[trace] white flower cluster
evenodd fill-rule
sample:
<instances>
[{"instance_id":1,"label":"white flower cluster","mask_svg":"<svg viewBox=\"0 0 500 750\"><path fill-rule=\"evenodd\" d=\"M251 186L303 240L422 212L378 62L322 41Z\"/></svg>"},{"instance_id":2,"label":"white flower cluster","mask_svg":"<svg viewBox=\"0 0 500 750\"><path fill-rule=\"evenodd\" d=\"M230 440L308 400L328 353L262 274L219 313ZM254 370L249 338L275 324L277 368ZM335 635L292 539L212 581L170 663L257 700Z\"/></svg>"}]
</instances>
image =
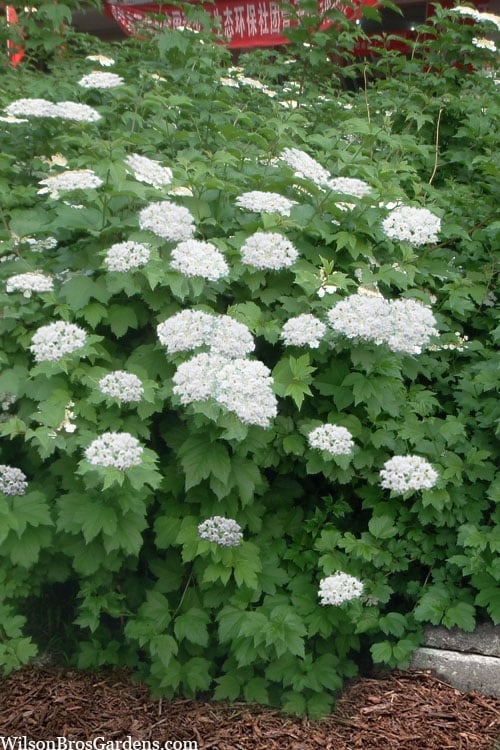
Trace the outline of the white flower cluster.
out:
<instances>
[{"instance_id":1,"label":"white flower cluster","mask_svg":"<svg viewBox=\"0 0 500 750\"><path fill-rule=\"evenodd\" d=\"M382 225L384 232L390 239L409 242L413 246L417 247L425 244L437 242L439 232L441 228L441 219L427 209L407 206L399 206L390 212L388 216L383 220Z\"/></svg>"},{"instance_id":2,"label":"white flower cluster","mask_svg":"<svg viewBox=\"0 0 500 750\"><path fill-rule=\"evenodd\" d=\"M288 216L292 207L296 205L296 201L291 200L277 193L262 191L249 191L239 196L236 200L236 205L253 212L274 213L278 213L285 216Z\"/></svg>"},{"instance_id":3,"label":"white flower cluster","mask_svg":"<svg viewBox=\"0 0 500 750\"><path fill-rule=\"evenodd\" d=\"M271 419L277 415L277 403L272 388L272 380L269 369L261 362L242 358L236 359L228 359L216 354L202 353L181 364L172 379L175 384L173 392L180 397L181 403L185 405L198 401L205 401L212 398L218 403L237 415L244 424L252 424L268 427Z\"/></svg>"},{"instance_id":4,"label":"white flower cluster","mask_svg":"<svg viewBox=\"0 0 500 750\"><path fill-rule=\"evenodd\" d=\"M302 314L288 320L283 326L281 336L286 346L308 346L312 348L318 348L326 331L326 325L312 314Z\"/></svg>"},{"instance_id":5,"label":"white flower cluster","mask_svg":"<svg viewBox=\"0 0 500 750\"><path fill-rule=\"evenodd\" d=\"M223 547L235 547L240 545L243 537L240 526L235 520L219 516L213 516L198 525L198 531L200 538L217 544Z\"/></svg>"},{"instance_id":6,"label":"white flower cluster","mask_svg":"<svg viewBox=\"0 0 500 750\"><path fill-rule=\"evenodd\" d=\"M148 247L140 243L133 241L125 241L127 242L116 243L107 250L104 262L110 272L126 272L132 269L144 266L150 260L151 251Z\"/></svg>"},{"instance_id":7,"label":"white flower cluster","mask_svg":"<svg viewBox=\"0 0 500 750\"><path fill-rule=\"evenodd\" d=\"M100 63L99 64L104 67L109 67L115 64L114 59L108 57L100 54L94 55L89 55L84 58L94 62Z\"/></svg>"},{"instance_id":8,"label":"white flower cluster","mask_svg":"<svg viewBox=\"0 0 500 750\"><path fill-rule=\"evenodd\" d=\"M38 184L46 186L37 191L40 194L50 194L50 197L57 199L60 195L60 192L79 190L94 189L99 187L103 184L103 180L99 177L91 169L82 169L80 170L70 170L41 180Z\"/></svg>"},{"instance_id":9,"label":"white flower cluster","mask_svg":"<svg viewBox=\"0 0 500 750\"><path fill-rule=\"evenodd\" d=\"M154 202L140 211L139 222L141 229L149 230L158 236L169 241L177 242L189 239L193 236L195 229L194 222L194 218L188 209L168 201Z\"/></svg>"},{"instance_id":10,"label":"white flower cluster","mask_svg":"<svg viewBox=\"0 0 500 750\"><path fill-rule=\"evenodd\" d=\"M427 460L419 456L409 455L403 456L398 454L384 463L384 468L380 471L381 483L382 488L390 490L399 493L404 493L411 490L417 490L430 489L435 486L438 479L438 474Z\"/></svg>"},{"instance_id":11,"label":"white flower cluster","mask_svg":"<svg viewBox=\"0 0 500 750\"><path fill-rule=\"evenodd\" d=\"M296 148L285 148L279 157L288 164L295 171L295 175L301 178L305 178L320 186L327 184L330 179L330 175L328 171L314 159L305 152Z\"/></svg>"},{"instance_id":12,"label":"white flower cluster","mask_svg":"<svg viewBox=\"0 0 500 750\"><path fill-rule=\"evenodd\" d=\"M471 40L473 45L480 49L485 49L491 52L495 53L498 51L496 45L494 41L487 38L478 38L476 37Z\"/></svg>"},{"instance_id":13,"label":"white flower cluster","mask_svg":"<svg viewBox=\"0 0 500 750\"><path fill-rule=\"evenodd\" d=\"M169 354L181 351L191 351L202 346L207 346L212 353L227 357L242 357L254 350L255 344L249 329L243 324L226 315L216 315L197 310L186 309L172 316L157 326L157 332L161 344L165 346Z\"/></svg>"},{"instance_id":14,"label":"white flower cluster","mask_svg":"<svg viewBox=\"0 0 500 750\"><path fill-rule=\"evenodd\" d=\"M247 239L241 248L242 259L243 263L262 270L264 269L277 270L288 268L297 260L299 254L293 244L284 236L278 233L270 232L256 232Z\"/></svg>"},{"instance_id":15,"label":"white flower cluster","mask_svg":"<svg viewBox=\"0 0 500 750\"><path fill-rule=\"evenodd\" d=\"M354 442L351 433L344 427L332 424L325 424L319 426L308 433L307 438L310 447L328 452L331 456L346 455L350 454L354 446Z\"/></svg>"},{"instance_id":16,"label":"white flower cluster","mask_svg":"<svg viewBox=\"0 0 500 750\"><path fill-rule=\"evenodd\" d=\"M22 292L25 297L30 298L33 292L45 292L52 291L54 287L52 277L39 273L31 273L27 273L14 275L7 280L6 285L6 291L9 293L18 291Z\"/></svg>"},{"instance_id":17,"label":"white flower cluster","mask_svg":"<svg viewBox=\"0 0 500 750\"><path fill-rule=\"evenodd\" d=\"M125 162L127 166L131 169L135 177L138 181L143 182L157 188L171 183L173 174L170 168L161 166L159 162L137 154L133 154L126 157Z\"/></svg>"},{"instance_id":18,"label":"white flower cluster","mask_svg":"<svg viewBox=\"0 0 500 750\"><path fill-rule=\"evenodd\" d=\"M88 89L92 88L103 89L115 88L124 84L124 80L117 74L99 71L95 71L82 77L78 82L79 85Z\"/></svg>"},{"instance_id":19,"label":"white flower cluster","mask_svg":"<svg viewBox=\"0 0 500 750\"><path fill-rule=\"evenodd\" d=\"M437 335L436 321L430 309L418 301L411 299L387 300L382 297L362 294L353 294L336 304L328 313L329 324L337 332L351 339L360 339L388 346L392 351L411 354L420 354L433 335Z\"/></svg>"},{"instance_id":20,"label":"white flower cluster","mask_svg":"<svg viewBox=\"0 0 500 750\"><path fill-rule=\"evenodd\" d=\"M125 371L117 370L108 374L100 379L98 385L100 390L103 394L117 399L121 402L129 403L130 402L137 402L141 400L144 390L141 380L135 374Z\"/></svg>"},{"instance_id":21,"label":"white flower cluster","mask_svg":"<svg viewBox=\"0 0 500 750\"><path fill-rule=\"evenodd\" d=\"M87 105L69 101L60 102L55 104L44 99L28 98L24 98L13 102L4 109L10 115L15 116L27 116L57 118L81 122L94 122L101 119L101 115L94 109Z\"/></svg>"},{"instance_id":22,"label":"white flower cluster","mask_svg":"<svg viewBox=\"0 0 500 750\"><path fill-rule=\"evenodd\" d=\"M120 470L124 470L141 464L143 449L138 440L130 434L126 432L107 432L94 440L85 450L85 458L93 465L103 467L113 467Z\"/></svg>"},{"instance_id":23,"label":"white flower cluster","mask_svg":"<svg viewBox=\"0 0 500 750\"><path fill-rule=\"evenodd\" d=\"M363 589L363 585L361 581L355 577L342 572L338 572L321 580L318 593L322 605L340 606L346 602L362 597Z\"/></svg>"},{"instance_id":24,"label":"white flower cluster","mask_svg":"<svg viewBox=\"0 0 500 750\"><path fill-rule=\"evenodd\" d=\"M15 394L8 392L2 392L0 395L0 406L2 411L7 412L10 408L16 401L17 399Z\"/></svg>"},{"instance_id":25,"label":"white flower cluster","mask_svg":"<svg viewBox=\"0 0 500 750\"><path fill-rule=\"evenodd\" d=\"M42 239L38 239L30 237L22 237L19 242L27 243L30 247L31 252L42 252L45 250L55 249L58 245L58 241L53 237L49 237Z\"/></svg>"},{"instance_id":26,"label":"white flower cluster","mask_svg":"<svg viewBox=\"0 0 500 750\"><path fill-rule=\"evenodd\" d=\"M28 485L25 474L20 469L6 465L0 465L0 492L9 496L17 496L24 495Z\"/></svg>"},{"instance_id":27,"label":"white flower cluster","mask_svg":"<svg viewBox=\"0 0 500 750\"><path fill-rule=\"evenodd\" d=\"M57 361L66 355L70 354L84 346L87 334L83 329L76 325L62 321L56 321L56 322L40 327L33 336L30 348L37 362L48 361Z\"/></svg>"},{"instance_id":28,"label":"white flower cluster","mask_svg":"<svg viewBox=\"0 0 500 750\"><path fill-rule=\"evenodd\" d=\"M271 419L277 415L277 401L272 389L272 378L269 369L260 361L240 358L227 361L217 373L213 395L216 401L230 411L236 414L243 424L251 424L268 427Z\"/></svg>"},{"instance_id":29,"label":"white flower cluster","mask_svg":"<svg viewBox=\"0 0 500 750\"><path fill-rule=\"evenodd\" d=\"M360 198L371 193L372 189L367 183L362 180L354 178L339 177L328 180L327 185L333 192L353 196Z\"/></svg>"},{"instance_id":30,"label":"white flower cluster","mask_svg":"<svg viewBox=\"0 0 500 750\"><path fill-rule=\"evenodd\" d=\"M487 12L481 12L474 8L467 6L458 6L449 10L463 16L469 17L478 22L488 21L495 25L498 30L500 30L500 16Z\"/></svg>"},{"instance_id":31,"label":"white flower cluster","mask_svg":"<svg viewBox=\"0 0 500 750\"><path fill-rule=\"evenodd\" d=\"M172 252L172 259L170 264L172 268L189 277L201 277L211 281L215 281L225 276L229 273L229 267L223 255L212 243L191 239L181 242Z\"/></svg>"}]
</instances>

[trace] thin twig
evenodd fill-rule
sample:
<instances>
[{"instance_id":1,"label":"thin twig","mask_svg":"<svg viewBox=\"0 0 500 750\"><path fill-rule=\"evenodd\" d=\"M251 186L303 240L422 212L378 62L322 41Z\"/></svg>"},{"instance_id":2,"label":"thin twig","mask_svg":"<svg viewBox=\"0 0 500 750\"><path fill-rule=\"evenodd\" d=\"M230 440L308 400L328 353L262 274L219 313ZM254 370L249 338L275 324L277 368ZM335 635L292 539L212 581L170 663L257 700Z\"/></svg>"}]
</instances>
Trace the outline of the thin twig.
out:
<instances>
[{"instance_id":1,"label":"thin twig","mask_svg":"<svg viewBox=\"0 0 500 750\"><path fill-rule=\"evenodd\" d=\"M437 124L436 128L435 151L435 155L433 171L429 180L429 185L432 184L437 171L438 166L439 152L439 147L440 125L442 112L444 111L444 107L441 107L438 114Z\"/></svg>"}]
</instances>

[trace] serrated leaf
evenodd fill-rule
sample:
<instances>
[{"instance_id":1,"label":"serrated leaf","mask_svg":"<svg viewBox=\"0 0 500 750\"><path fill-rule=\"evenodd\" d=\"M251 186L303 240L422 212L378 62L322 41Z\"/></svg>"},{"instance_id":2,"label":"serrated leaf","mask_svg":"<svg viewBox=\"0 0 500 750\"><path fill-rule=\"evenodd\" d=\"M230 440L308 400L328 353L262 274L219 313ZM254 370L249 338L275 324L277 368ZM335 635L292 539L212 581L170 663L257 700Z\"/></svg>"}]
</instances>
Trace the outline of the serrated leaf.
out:
<instances>
[{"instance_id":1,"label":"serrated leaf","mask_svg":"<svg viewBox=\"0 0 500 750\"><path fill-rule=\"evenodd\" d=\"M217 686L214 691L214 699L224 701L234 701L238 699L241 691L241 686L238 680L233 675L227 674L217 679Z\"/></svg>"},{"instance_id":2,"label":"serrated leaf","mask_svg":"<svg viewBox=\"0 0 500 750\"><path fill-rule=\"evenodd\" d=\"M201 646L206 647L208 643L209 637L207 626L210 620L209 616L205 611L198 608L192 608L185 613L177 616L174 622L174 630L176 638L180 641L184 639Z\"/></svg>"},{"instance_id":3,"label":"serrated leaf","mask_svg":"<svg viewBox=\"0 0 500 750\"><path fill-rule=\"evenodd\" d=\"M377 539L388 539L394 537L398 532L396 527L395 527L391 518L387 516L375 516L370 519L368 525L370 533Z\"/></svg>"},{"instance_id":4,"label":"serrated leaf","mask_svg":"<svg viewBox=\"0 0 500 750\"><path fill-rule=\"evenodd\" d=\"M135 330L138 326L138 320L135 312L132 307L124 305L112 305L108 308L107 315L107 320L114 335L120 338L124 336L130 328Z\"/></svg>"}]
</instances>

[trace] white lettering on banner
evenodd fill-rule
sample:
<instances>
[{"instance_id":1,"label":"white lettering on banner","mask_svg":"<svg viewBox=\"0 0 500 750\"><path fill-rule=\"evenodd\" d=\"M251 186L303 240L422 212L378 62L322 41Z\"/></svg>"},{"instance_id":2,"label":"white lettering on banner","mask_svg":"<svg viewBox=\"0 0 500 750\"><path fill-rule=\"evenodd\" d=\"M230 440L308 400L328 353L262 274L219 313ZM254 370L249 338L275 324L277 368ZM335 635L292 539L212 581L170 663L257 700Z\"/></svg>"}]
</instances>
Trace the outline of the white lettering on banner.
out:
<instances>
[{"instance_id":1,"label":"white lettering on banner","mask_svg":"<svg viewBox=\"0 0 500 750\"><path fill-rule=\"evenodd\" d=\"M233 36L234 32L233 11L227 7L223 11L223 31L225 35L230 38Z\"/></svg>"},{"instance_id":2,"label":"white lettering on banner","mask_svg":"<svg viewBox=\"0 0 500 750\"><path fill-rule=\"evenodd\" d=\"M268 23L269 12L265 4L259 3L258 9L259 29L260 35L269 34L269 30Z\"/></svg>"},{"instance_id":3,"label":"white lettering on banner","mask_svg":"<svg viewBox=\"0 0 500 750\"><path fill-rule=\"evenodd\" d=\"M247 32L249 36L257 36L257 20L256 9L255 5L249 4L247 7Z\"/></svg>"},{"instance_id":4,"label":"white lettering on banner","mask_svg":"<svg viewBox=\"0 0 500 750\"><path fill-rule=\"evenodd\" d=\"M271 2L270 4L271 26L271 33L278 33L283 28L281 7L277 3Z\"/></svg>"},{"instance_id":5,"label":"white lettering on banner","mask_svg":"<svg viewBox=\"0 0 500 750\"><path fill-rule=\"evenodd\" d=\"M245 18L244 16L245 6L234 6L235 22L235 34L240 34L238 35L244 36L246 31Z\"/></svg>"}]
</instances>

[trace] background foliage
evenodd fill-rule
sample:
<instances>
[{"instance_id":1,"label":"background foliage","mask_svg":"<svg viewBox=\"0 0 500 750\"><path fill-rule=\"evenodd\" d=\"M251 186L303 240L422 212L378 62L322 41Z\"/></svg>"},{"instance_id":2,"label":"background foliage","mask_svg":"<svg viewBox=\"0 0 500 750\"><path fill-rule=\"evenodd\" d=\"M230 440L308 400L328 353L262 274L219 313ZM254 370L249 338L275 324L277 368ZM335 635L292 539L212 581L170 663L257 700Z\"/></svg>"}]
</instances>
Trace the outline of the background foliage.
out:
<instances>
[{"instance_id":1,"label":"background foliage","mask_svg":"<svg viewBox=\"0 0 500 750\"><path fill-rule=\"evenodd\" d=\"M426 622L472 630L478 620L500 621L498 430L498 259L499 99L492 52L471 42L492 29L457 22L457 16L440 10L406 57L379 48L362 61L352 53L363 32L344 23L311 37L305 22L285 51L242 54L239 78L227 51L205 34L177 31L148 40L103 45L87 37L55 39L51 29L28 34L34 51L44 45L46 73L35 73L28 60L17 69L2 68L1 106L23 97L78 101L96 108L103 118L93 124L34 117L18 124L0 120L1 277L40 269L55 276L55 291L39 294L1 293L2 463L23 469L30 487L23 497L0 496L0 664L9 672L44 651L82 667L130 665L161 694L211 692L215 698L277 704L291 712L326 713L344 679L374 664L406 665ZM206 402L182 408L171 388L178 357L168 355L156 336L156 326L179 310L190 307L227 314L248 326L257 341L255 356L272 370L279 413L269 429L240 423L235 415ZM331 306L360 286L389 298L414 298L432 306L440 333L433 346L416 356L394 353L383 346L331 337L317 349L284 347L279 334L286 319L310 311L323 320ZM189 280L168 267L173 245L138 227L138 213L150 202L166 199L188 208L196 219L196 237L214 242L230 263L230 276L216 282ZM389 240L380 228L389 201L400 201L432 210L443 219L439 242L419 248ZM303 149L335 176L365 179L374 192L344 211L338 197L295 175L278 157L286 147ZM256 230L281 231L297 246L301 258L288 270L264 273L242 265L239 250L245 238ZM149 450L147 462L127 471L97 469L82 461L84 449L105 431L128 431ZM439 471L438 487L400 497L380 488L379 471L390 456L408 453L424 456ZM85 349L56 363L35 363L28 347L37 328L58 318L78 324L92 336ZM60 171L55 154L63 155L69 169L94 169L104 186L55 199L38 193L40 180ZM317 595L319 579L340 569L364 581L364 598L340 607L321 607ZM352 457L331 457L308 447L306 432L324 421L348 427L357 445ZM144 268L128 273L107 272L102 256L113 243L131 239L152 245L155 257ZM112 369L126 369L142 378L146 395L138 405L123 405L99 393L97 379ZM235 518L245 533L242 546L225 549L199 538L196 525L213 514ZM234 200L250 189L274 191L299 202L289 216L241 211ZM85 55L99 52L111 56L126 85L107 90L84 89L76 82L94 67ZM133 179L123 159L136 152L173 169L173 185L158 189ZM57 248L34 252L26 237L57 239ZM66 14L65 5L44 4L42 12ZM324 285L337 288L333 294L317 295Z\"/></svg>"}]
</instances>

